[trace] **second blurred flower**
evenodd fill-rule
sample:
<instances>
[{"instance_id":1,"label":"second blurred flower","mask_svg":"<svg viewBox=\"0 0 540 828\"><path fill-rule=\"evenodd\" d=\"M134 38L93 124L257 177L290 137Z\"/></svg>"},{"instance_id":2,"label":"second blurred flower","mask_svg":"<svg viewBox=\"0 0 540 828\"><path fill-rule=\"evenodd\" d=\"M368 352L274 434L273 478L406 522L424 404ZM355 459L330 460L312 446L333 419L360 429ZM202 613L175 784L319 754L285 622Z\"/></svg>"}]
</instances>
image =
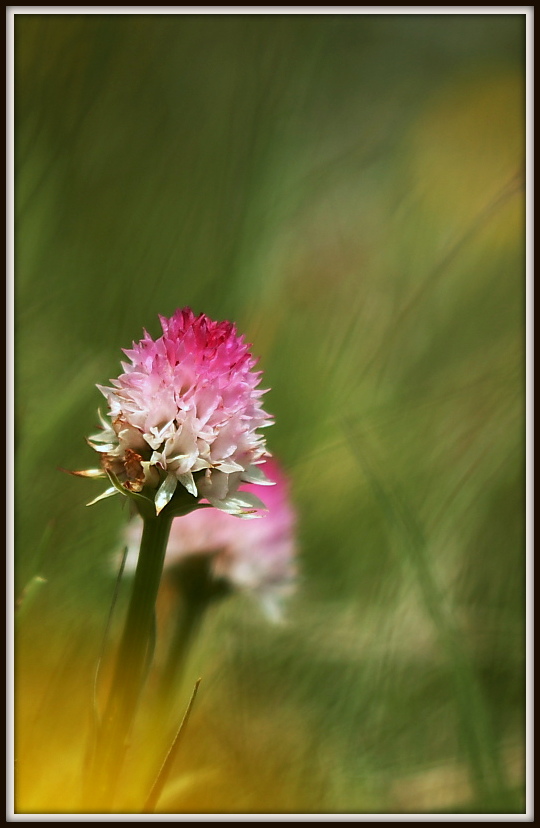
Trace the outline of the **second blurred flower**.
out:
<instances>
[{"instance_id":1,"label":"second blurred flower","mask_svg":"<svg viewBox=\"0 0 540 828\"><path fill-rule=\"evenodd\" d=\"M173 521L165 558L164 579L172 580L174 571L181 573L181 568L194 557L208 560L210 579L209 589L220 593L232 589L246 592L257 599L266 615L274 621L282 618L283 602L294 590L297 569L296 564L295 513L290 501L288 480L274 458L266 461L265 469L268 477L275 485L266 489L264 495L268 512L260 512L261 520L239 521L233 516L215 508L197 511ZM125 535L128 551L126 570L133 571L136 566L143 521L136 516L127 527ZM242 488L257 496L261 487L256 484L244 484Z\"/></svg>"}]
</instances>

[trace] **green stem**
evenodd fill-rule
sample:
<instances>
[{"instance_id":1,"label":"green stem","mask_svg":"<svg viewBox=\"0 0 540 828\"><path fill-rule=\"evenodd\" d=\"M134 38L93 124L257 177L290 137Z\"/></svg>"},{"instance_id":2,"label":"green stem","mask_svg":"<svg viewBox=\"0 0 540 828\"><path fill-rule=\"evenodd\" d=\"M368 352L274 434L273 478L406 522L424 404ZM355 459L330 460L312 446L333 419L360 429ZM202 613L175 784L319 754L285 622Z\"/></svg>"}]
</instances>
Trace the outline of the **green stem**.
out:
<instances>
[{"instance_id":1,"label":"green stem","mask_svg":"<svg viewBox=\"0 0 540 828\"><path fill-rule=\"evenodd\" d=\"M172 519L172 515L162 514L158 516L145 517L138 562L124 630L120 644L110 691L97 740L93 766L92 785L95 804L106 812L110 812L126 751L146 673L148 650L151 640L155 606Z\"/></svg>"},{"instance_id":2,"label":"green stem","mask_svg":"<svg viewBox=\"0 0 540 828\"><path fill-rule=\"evenodd\" d=\"M168 577L173 580L180 599L175 610L174 629L168 649L167 659L163 670L161 684L161 699L162 709L176 713L174 702L179 692L185 668L192 644L202 624L209 605L228 594L229 589L225 582L215 578L212 572L213 555L207 554L188 557L172 571L168 573Z\"/></svg>"},{"instance_id":3,"label":"green stem","mask_svg":"<svg viewBox=\"0 0 540 828\"><path fill-rule=\"evenodd\" d=\"M181 601L176 613L175 626L165 665L163 670L161 684L161 706L163 710L169 710L172 716L176 715L175 702L178 694L193 640L201 626L206 607L205 602L192 601Z\"/></svg>"}]
</instances>

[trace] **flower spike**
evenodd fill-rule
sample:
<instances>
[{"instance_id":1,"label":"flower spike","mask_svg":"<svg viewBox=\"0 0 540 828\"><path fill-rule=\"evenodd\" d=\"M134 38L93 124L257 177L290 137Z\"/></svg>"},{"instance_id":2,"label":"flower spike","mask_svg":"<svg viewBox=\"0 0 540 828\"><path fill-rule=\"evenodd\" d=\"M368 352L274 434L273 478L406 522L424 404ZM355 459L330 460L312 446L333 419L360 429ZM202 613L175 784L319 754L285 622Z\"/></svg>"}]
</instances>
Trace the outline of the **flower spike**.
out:
<instances>
[{"instance_id":1,"label":"flower spike","mask_svg":"<svg viewBox=\"0 0 540 828\"><path fill-rule=\"evenodd\" d=\"M232 323L214 321L204 314L195 315L188 307L175 312L171 318L160 317L163 335L154 341L145 329L143 339L123 351L129 361L122 362L123 373L108 386L97 386L108 402L107 418L98 413L102 429L86 440L100 456L102 473L80 472L80 476L101 477L111 474L122 488L122 494L152 496L156 515L171 503L168 512L182 499L184 512L186 500L206 498L215 508L243 517L251 517L262 505L236 491L243 482L271 485L259 468L269 456L264 439L258 430L272 424L272 418L262 409L260 383L262 372L253 370L257 361Z\"/></svg>"}]
</instances>

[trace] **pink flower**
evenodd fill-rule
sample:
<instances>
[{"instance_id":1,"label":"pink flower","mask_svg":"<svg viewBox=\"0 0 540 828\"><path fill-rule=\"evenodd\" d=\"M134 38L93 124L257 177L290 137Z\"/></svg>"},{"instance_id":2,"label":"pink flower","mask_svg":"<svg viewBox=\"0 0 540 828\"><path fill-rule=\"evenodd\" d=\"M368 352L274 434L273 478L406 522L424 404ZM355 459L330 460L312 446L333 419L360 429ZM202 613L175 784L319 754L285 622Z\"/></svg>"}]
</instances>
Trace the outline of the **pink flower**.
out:
<instances>
[{"instance_id":1,"label":"pink flower","mask_svg":"<svg viewBox=\"0 0 540 828\"><path fill-rule=\"evenodd\" d=\"M261 520L239 522L232 515L213 509L204 509L173 520L165 561L165 570L193 555L213 555L212 572L215 577L225 579L234 588L246 591L260 599L264 610L274 620L280 620L283 599L293 592L296 575L296 545L294 533L296 517L290 502L287 479L273 458L266 463L267 475L276 485L266 491L267 512L261 513ZM125 537L128 546L127 571L135 570L142 529L142 520L136 516L127 527ZM260 485L244 485L243 490L257 495L260 491Z\"/></svg>"},{"instance_id":2,"label":"pink flower","mask_svg":"<svg viewBox=\"0 0 540 828\"><path fill-rule=\"evenodd\" d=\"M121 362L124 373L111 381L112 387L97 386L108 400L110 422L101 418L102 430L88 441L102 456L102 468L116 476L129 491L140 492L145 486L156 488L155 503L158 514L170 500L179 484L197 498L204 497L214 506L239 516L249 516L263 504L252 492L236 493L241 482L269 484L259 467L267 458L265 440L258 430L273 423L270 417L262 408L261 398L265 391L257 389L262 373L253 371L256 362L242 336L238 336L234 325L228 322L217 322L202 314L196 317L188 307L178 311L169 319L160 316L163 335L154 341L145 330L143 340L124 352L131 362Z\"/></svg>"}]
</instances>

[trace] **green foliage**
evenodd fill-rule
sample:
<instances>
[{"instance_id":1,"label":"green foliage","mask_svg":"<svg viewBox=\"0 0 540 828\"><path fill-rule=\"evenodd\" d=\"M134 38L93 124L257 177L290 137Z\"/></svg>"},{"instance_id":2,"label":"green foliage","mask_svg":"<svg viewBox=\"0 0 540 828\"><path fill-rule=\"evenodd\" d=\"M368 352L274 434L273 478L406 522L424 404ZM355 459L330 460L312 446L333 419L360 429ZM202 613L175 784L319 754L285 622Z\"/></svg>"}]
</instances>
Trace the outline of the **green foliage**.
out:
<instances>
[{"instance_id":1,"label":"green foliage","mask_svg":"<svg viewBox=\"0 0 540 828\"><path fill-rule=\"evenodd\" d=\"M290 475L299 519L300 581L285 628L269 627L243 596L228 600L210 612L193 659L185 702L198 674L204 681L162 806L173 812L517 813L523 810L524 726L524 299L523 166L524 15L18 15L15 24L16 94L16 595L37 576L45 578L17 632L20 753L19 799L22 811L76 807L66 792L76 775L91 699L92 675L114 586L113 556L127 512L117 497L84 509L100 485L64 475L57 468L85 469L95 461L83 438L94 430L102 397L94 386L118 374L121 350L180 306L236 321L261 358L268 408L277 418L267 441Z\"/></svg>"}]
</instances>

